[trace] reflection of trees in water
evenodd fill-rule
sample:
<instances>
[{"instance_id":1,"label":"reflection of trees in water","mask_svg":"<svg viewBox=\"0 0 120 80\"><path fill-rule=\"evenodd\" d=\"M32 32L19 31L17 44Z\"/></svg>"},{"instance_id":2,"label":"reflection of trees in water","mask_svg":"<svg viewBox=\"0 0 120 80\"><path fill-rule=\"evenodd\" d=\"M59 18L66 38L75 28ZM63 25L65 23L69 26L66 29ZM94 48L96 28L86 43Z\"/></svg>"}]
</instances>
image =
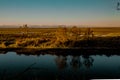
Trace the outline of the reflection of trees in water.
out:
<instances>
[{"instance_id":1,"label":"reflection of trees in water","mask_svg":"<svg viewBox=\"0 0 120 80\"><path fill-rule=\"evenodd\" d=\"M65 69L67 66L67 57L65 56L57 56L55 60L56 64L58 68L58 72L59 71L56 78L58 80L63 80L65 77Z\"/></svg>"},{"instance_id":2,"label":"reflection of trees in water","mask_svg":"<svg viewBox=\"0 0 120 80\"><path fill-rule=\"evenodd\" d=\"M83 64L84 64L86 68L90 68L93 64L94 59L92 57L88 56L83 56Z\"/></svg>"},{"instance_id":3,"label":"reflection of trees in water","mask_svg":"<svg viewBox=\"0 0 120 80\"><path fill-rule=\"evenodd\" d=\"M70 63L70 64L72 67L72 68L76 69L80 68L80 67L82 64L79 56L72 56L71 60L72 59Z\"/></svg>"},{"instance_id":4,"label":"reflection of trees in water","mask_svg":"<svg viewBox=\"0 0 120 80\"><path fill-rule=\"evenodd\" d=\"M93 64L94 59L92 57L85 55L81 57L79 56L72 56L70 64L72 67L72 68L77 69L81 67L83 64L86 68L90 68ZM81 60L82 57L83 60Z\"/></svg>"},{"instance_id":5,"label":"reflection of trees in water","mask_svg":"<svg viewBox=\"0 0 120 80\"><path fill-rule=\"evenodd\" d=\"M86 68L90 68L93 64L94 59L92 57L85 55L81 56L83 57L77 56L72 56L70 57L70 61L67 62L67 57L65 56L57 56L55 60L56 64L57 65L59 69L63 69L68 66L67 65L67 64L71 64L69 65L72 66L73 69L79 69L83 64ZM82 59L81 60L81 58L82 58Z\"/></svg>"},{"instance_id":6,"label":"reflection of trees in water","mask_svg":"<svg viewBox=\"0 0 120 80\"><path fill-rule=\"evenodd\" d=\"M88 56L69 56L71 57L65 56L57 56L55 60L56 64L58 68L58 72L59 70L57 77L58 80L73 80L84 79L85 78L86 80L86 74L82 73L79 72L79 70L83 65L83 67L86 66L84 67L89 68L93 65L93 61L94 61L92 57Z\"/></svg>"},{"instance_id":7,"label":"reflection of trees in water","mask_svg":"<svg viewBox=\"0 0 120 80\"><path fill-rule=\"evenodd\" d=\"M67 59L66 56L57 56L55 60L56 63L59 69L64 69L67 65L67 61L66 63Z\"/></svg>"}]
</instances>

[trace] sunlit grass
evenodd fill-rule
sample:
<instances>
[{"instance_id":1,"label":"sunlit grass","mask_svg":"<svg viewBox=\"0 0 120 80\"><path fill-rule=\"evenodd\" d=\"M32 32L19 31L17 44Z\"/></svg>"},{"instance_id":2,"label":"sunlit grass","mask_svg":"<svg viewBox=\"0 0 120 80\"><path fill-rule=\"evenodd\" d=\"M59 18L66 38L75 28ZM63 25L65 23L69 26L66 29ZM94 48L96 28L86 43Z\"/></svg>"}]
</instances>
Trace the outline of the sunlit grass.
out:
<instances>
[{"instance_id":1,"label":"sunlit grass","mask_svg":"<svg viewBox=\"0 0 120 80\"><path fill-rule=\"evenodd\" d=\"M113 28L95 28L79 28L75 26L72 28L67 28L63 27L57 28L50 28L44 29L38 28L36 29L32 28L28 28L27 33L25 31L27 30L21 30L20 32L19 28L15 28L5 29L4 28L0 29L0 48L70 48L81 47L82 41L90 40L94 41L95 44L98 45L99 40L101 43L102 44L113 41L111 42L114 44L116 44L115 40L116 41L120 35L120 28L115 29ZM88 45L88 43L84 43L84 45ZM108 37L114 38L112 40ZM100 39L100 40L97 39L101 38ZM104 43L104 40L106 42ZM117 42L119 43L118 40ZM77 43L77 47L76 45ZM95 45L94 46L95 48Z\"/></svg>"}]
</instances>

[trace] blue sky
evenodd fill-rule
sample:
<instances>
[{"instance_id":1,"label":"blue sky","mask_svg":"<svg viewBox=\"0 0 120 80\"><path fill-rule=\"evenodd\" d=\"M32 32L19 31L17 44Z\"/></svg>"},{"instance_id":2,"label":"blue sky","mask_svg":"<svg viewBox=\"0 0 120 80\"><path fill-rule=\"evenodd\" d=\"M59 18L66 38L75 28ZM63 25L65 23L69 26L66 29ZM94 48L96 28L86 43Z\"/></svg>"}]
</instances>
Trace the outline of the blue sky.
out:
<instances>
[{"instance_id":1,"label":"blue sky","mask_svg":"<svg viewBox=\"0 0 120 80\"><path fill-rule=\"evenodd\" d=\"M120 28L120 11L117 11L116 9L116 5L119 0L0 0L0 25L20 25L24 24L35 25L82 25L99 26L119 26Z\"/></svg>"}]
</instances>

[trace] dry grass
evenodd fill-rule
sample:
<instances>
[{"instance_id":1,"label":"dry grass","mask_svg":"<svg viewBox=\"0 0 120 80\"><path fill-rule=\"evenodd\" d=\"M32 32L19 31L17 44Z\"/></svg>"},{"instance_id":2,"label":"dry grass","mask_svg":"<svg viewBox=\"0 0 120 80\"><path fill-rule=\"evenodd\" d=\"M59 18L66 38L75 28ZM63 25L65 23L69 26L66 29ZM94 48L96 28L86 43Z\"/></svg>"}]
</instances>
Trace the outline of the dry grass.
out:
<instances>
[{"instance_id":1,"label":"dry grass","mask_svg":"<svg viewBox=\"0 0 120 80\"><path fill-rule=\"evenodd\" d=\"M25 31L18 28L1 28L0 31L0 47L3 48L14 48L18 47L25 48L65 48L74 47L74 45L77 41L78 42L82 40L85 40L91 38L89 39L94 39L98 37L116 37L120 36L120 28L89 28L91 32L92 30L93 31L92 34L94 34L94 38L91 34L92 33L90 32L89 32L88 28L82 28L74 27L72 28L28 28L27 33ZM85 36L85 34L87 30L87 34Z\"/></svg>"}]
</instances>

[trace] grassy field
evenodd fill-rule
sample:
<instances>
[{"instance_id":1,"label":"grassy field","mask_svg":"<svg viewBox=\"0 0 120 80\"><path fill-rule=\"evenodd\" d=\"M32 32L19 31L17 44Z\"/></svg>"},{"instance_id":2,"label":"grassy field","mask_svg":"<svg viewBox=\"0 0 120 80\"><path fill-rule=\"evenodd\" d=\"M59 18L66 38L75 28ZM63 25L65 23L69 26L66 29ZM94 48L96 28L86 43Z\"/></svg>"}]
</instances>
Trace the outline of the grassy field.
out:
<instances>
[{"instance_id":1,"label":"grassy field","mask_svg":"<svg viewBox=\"0 0 120 80\"><path fill-rule=\"evenodd\" d=\"M117 34L118 33L119 35L120 31L120 27L103 27L105 28L101 27L91 27L90 29L94 31L94 33L100 35L104 35L112 33ZM28 30L29 32L38 33L47 33L54 32L59 28L29 28ZM0 28L0 33L3 34L14 34L22 32L24 32L24 30L19 28ZM85 32L87 28L78 28L82 31L80 32ZM72 28L67 28L68 30Z\"/></svg>"},{"instance_id":2,"label":"grassy field","mask_svg":"<svg viewBox=\"0 0 120 80\"><path fill-rule=\"evenodd\" d=\"M54 28L28 28L30 27L22 28L0 28L0 48L64 48L87 47L110 47L112 48L117 47L118 49L120 42L120 29L119 27L111 28L113 27L100 28L102 27L83 28L79 28L75 26L74 27L68 28L64 27ZM103 44L104 42L104 46Z\"/></svg>"}]
</instances>

